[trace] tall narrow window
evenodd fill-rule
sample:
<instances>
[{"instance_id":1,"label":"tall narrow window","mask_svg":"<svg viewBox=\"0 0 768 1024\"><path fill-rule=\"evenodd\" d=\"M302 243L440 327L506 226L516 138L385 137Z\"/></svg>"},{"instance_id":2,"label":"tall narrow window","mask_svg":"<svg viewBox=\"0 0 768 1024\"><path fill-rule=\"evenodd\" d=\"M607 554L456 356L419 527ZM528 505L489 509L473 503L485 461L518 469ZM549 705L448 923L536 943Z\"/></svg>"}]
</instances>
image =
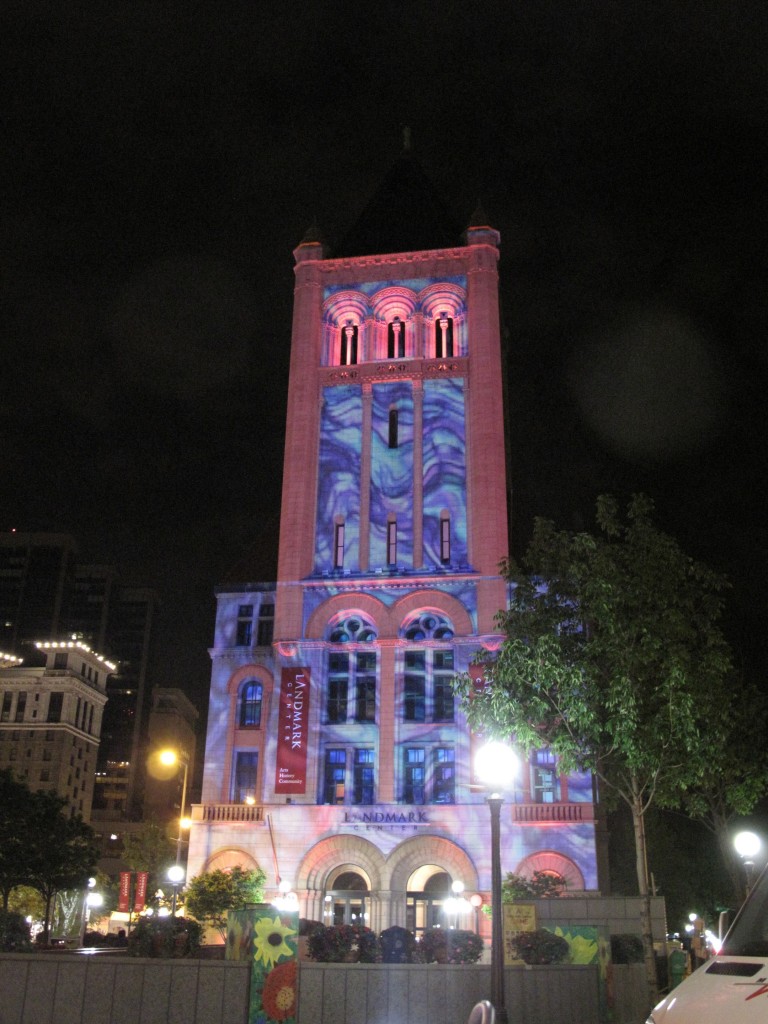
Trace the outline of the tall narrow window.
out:
<instances>
[{"instance_id":1,"label":"tall narrow window","mask_svg":"<svg viewBox=\"0 0 768 1024\"><path fill-rule=\"evenodd\" d=\"M56 723L60 721L63 704L63 692L52 692L49 699L49 703L47 721L52 723Z\"/></svg>"},{"instance_id":2,"label":"tall narrow window","mask_svg":"<svg viewBox=\"0 0 768 1024\"><path fill-rule=\"evenodd\" d=\"M10 721L11 715L12 693L7 692L3 695L2 712L0 716L0 721L6 722Z\"/></svg>"},{"instance_id":3,"label":"tall narrow window","mask_svg":"<svg viewBox=\"0 0 768 1024\"><path fill-rule=\"evenodd\" d=\"M454 676L454 658L453 651L441 651L437 650L433 653L434 721L454 721L454 697L451 683Z\"/></svg>"},{"instance_id":4,"label":"tall narrow window","mask_svg":"<svg viewBox=\"0 0 768 1024\"><path fill-rule=\"evenodd\" d=\"M374 722L376 706L376 654L372 652L359 652L356 656L356 695L355 718L356 722Z\"/></svg>"},{"instance_id":5,"label":"tall narrow window","mask_svg":"<svg viewBox=\"0 0 768 1024\"><path fill-rule=\"evenodd\" d=\"M452 358L454 353L453 350L453 319L441 313L435 323L435 354L436 358Z\"/></svg>"},{"instance_id":6,"label":"tall narrow window","mask_svg":"<svg viewBox=\"0 0 768 1024\"><path fill-rule=\"evenodd\" d=\"M343 568L344 560L344 522L336 522L334 529L334 568L339 569Z\"/></svg>"},{"instance_id":7,"label":"tall narrow window","mask_svg":"<svg viewBox=\"0 0 768 1024\"><path fill-rule=\"evenodd\" d=\"M340 361L341 365L353 365L358 363L358 327L351 324L346 324L341 331L341 344Z\"/></svg>"},{"instance_id":8,"label":"tall narrow window","mask_svg":"<svg viewBox=\"0 0 768 1024\"><path fill-rule=\"evenodd\" d=\"M253 613L253 605L240 605L238 609L238 615L236 633L236 646L250 646L252 639Z\"/></svg>"},{"instance_id":9,"label":"tall narrow window","mask_svg":"<svg viewBox=\"0 0 768 1024\"><path fill-rule=\"evenodd\" d=\"M263 688L260 683L250 682L242 686L240 698L239 721L240 727L259 727L261 722L263 695Z\"/></svg>"},{"instance_id":10,"label":"tall narrow window","mask_svg":"<svg viewBox=\"0 0 768 1024\"><path fill-rule=\"evenodd\" d=\"M404 770L404 790L403 797L405 803L416 804L423 804L425 800L425 752L423 747L412 747L405 750L404 755L405 759Z\"/></svg>"},{"instance_id":11,"label":"tall narrow window","mask_svg":"<svg viewBox=\"0 0 768 1024\"><path fill-rule=\"evenodd\" d=\"M257 645L263 647L271 645L273 639L274 625L274 615L275 607L273 603L264 603L260 606L258 620Z\"/></svg>"},{"instance_id":12,"label":"tall narrow window","mask_svg":"<svg viewBox=\"0 0 768 1024\"><path fill-rule=\"evenodd\" d=\"M340 653L330 653L329 658L326 708L326 718L328 723L338 724L346 722L349 678L349 655Z\"/></svg>"},{"instance_id":13,"label":"tall narrow window","mask_svg":"<svg viewBox=\"0 0 768 1024\"><path fill-rule=\"evenodd\" d=\"M399 317L395 317L393 321L388 324L387 356L389 359L404 358L405 354L405 326Z\"/></svg>"},{"instance_id":14,"label":"tall narrow window","mask_svg":"<svg viewBox=\"0 0 768 1024\"><path fill-rule=\"evenodd\" d=\"M346 749L340 748L326 750L323 800L324 804L344 804L345 798Z\"/></svg>"},{"instance_id":15,"label":"tall narrow window","mask_svg":"<svg viewBox=\"0 0 768 1024\"><path fill-rule=\"evenodd\" d=\"M440 557L443 564L450 564L451 554L451 527L450 518L447 512L441 514L440 521Z\"/></svg>"},{"instance_id":16,"label":"tall narrow window","mask_svg":"<svg viewBox=\"0 0 768 1024\"><path fill-rule=\"evenodd\" d=\"M354 758L353 804L372 804L374 800L374 753L372 749L355 749Z\"/></svg>"},{"instance_id":17,"label":"tall narrow window","mask_svg":"<svg viewBox=\"0 0 768 1024\"><path fill-rule=\"evenodd\" d=\"M388 436L388 447L395 450L398 446L398 411L395 407L389 409Z\"/></svg>"},{"instance_id":18,"label":"tall narrow window","mask_svg":"<svg viewBox=\"0 0 768 1024\"><path fill-rule=\"evenodd\" d=\"M405 651L404 699L404 705L403 716L405 721L424 722L426 718L425 693L426 671L425 651Z\"/></svg>"},{"instance_id":19,"label":"tall narrow window","mask_svg":"<svg viewBox=\"0 0 768 1024\"><path fill-rule=\"evenodd\" d=\"M453 804L455 800L455 755L453 747L439 747L434 750L435 760L433 774L432 802L439 804Z\"/></svg>"},{"instance_id":20,"label":"tall narrow window","mask_svg":"<svg viewBox=\"0 0 768 1024\"><path fill-rule=\"evenodd\" d=\"M256 796L256 788L258 761L258 751L236 751L235 758L234 775L232 789L232 801L241 803L254 800Z\"/></svg>"},{"instance_id":21,"label":"tall narrow window","mask_svg":"<svg viewBox=\"0 0 768 1024\"><path fill-rule=\"evenodd\" d=\"M24 720L27 697L27 692L20 692L18 695L15 716L15 722L23 722Z\"/></svg>"},{"instance_id":22,"label":"tall narrow window","mask_svg":"<svg viewBox=\"0 0 768 1024\"><path fill-rule=\"evenodd\" d=\"M392 519L387 521L387 563L390 567L396 565L397 559L397 524L396 520Z\"/></svg>"}]
</instances>

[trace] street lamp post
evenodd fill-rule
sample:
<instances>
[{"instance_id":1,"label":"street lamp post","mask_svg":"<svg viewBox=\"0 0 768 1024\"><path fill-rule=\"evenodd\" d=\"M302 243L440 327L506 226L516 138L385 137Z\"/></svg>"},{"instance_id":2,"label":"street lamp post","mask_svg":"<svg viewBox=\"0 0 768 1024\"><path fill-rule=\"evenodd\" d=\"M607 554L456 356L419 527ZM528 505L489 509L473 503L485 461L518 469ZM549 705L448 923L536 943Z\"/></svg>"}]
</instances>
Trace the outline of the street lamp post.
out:
<instances>
[{"instance_id":1,"label":"street lamp post","mask_svg":"<svg viewBox=\"0 0 768 1024\"><path fill-rule=\"evenodd\" d=\"M517 758L511 748L501 742L491 741L478 751L474 766L477 776L490 790L486 800L489 806L491 825L491 878L492 900L491 971L491 1001L495 1010L497 1024L509 1024L505 1003L501 868L500 811L503 800L501 791L511 785L517 769Z\"/></svg>"},{"instance_id":2,"label":"street lamp post","mask_svg":"<svg viewBox=\"0 0 768 1024\"><path fill-rule=\"evenodd\" d=\"M181 862L181 849L183 841L183 825L185 818L185 809L188 779L189 763L188 759L174 750L162 750L159 756L162 764L170 766L180 764L183 768L183 776L181 802L178 824L175 865L179 866Z\"/></svg>"},{"instance_id":3,"label":"street lamp post","mask_svg":"<svg viewBox=\"0 0 768 1024\"><path fill-rule=\"evenodd\" d=\"M180 864L177 863L168 869L167 875L173 886L173 893L172 900L171 915L175 917L177 906L177 900L178 890L185 877L186 873L184 869Z\"/></svg>"},{"instance_id":4,"label":"street lamp post","mask_svg":"<svg viewBox=\"0 0 768 1024\"><path fill-rule=\"evenodd\" d=\"M761 849L762 844L760 838L754 833L747 831L742 831L735 836L733 841L736 851L741 858L744 867L746 880L745 894L748 898L754 881L755 858Z\"/></svg>"}]
</instances>

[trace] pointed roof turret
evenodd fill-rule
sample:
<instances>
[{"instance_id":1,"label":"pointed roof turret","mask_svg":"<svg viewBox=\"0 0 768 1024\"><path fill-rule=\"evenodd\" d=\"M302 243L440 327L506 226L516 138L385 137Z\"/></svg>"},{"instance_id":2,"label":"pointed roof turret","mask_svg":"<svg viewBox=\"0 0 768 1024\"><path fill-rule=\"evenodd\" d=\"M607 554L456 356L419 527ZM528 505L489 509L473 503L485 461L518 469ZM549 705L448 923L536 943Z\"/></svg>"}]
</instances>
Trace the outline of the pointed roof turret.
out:
<instances>
[{"instance_id":1,"label":"pointed roof turret","mask_svg":"<svg viewBox=\"0 0 768 1024\"><path fill-rule=\"evenodd\" d=\"M461 230L410 148L410 133L406 130L403 150L388 170L379 186L356 221L334 250L333 256L342 257L407 252L453 247L461 244Z\"/></svg>"}]
</instances>

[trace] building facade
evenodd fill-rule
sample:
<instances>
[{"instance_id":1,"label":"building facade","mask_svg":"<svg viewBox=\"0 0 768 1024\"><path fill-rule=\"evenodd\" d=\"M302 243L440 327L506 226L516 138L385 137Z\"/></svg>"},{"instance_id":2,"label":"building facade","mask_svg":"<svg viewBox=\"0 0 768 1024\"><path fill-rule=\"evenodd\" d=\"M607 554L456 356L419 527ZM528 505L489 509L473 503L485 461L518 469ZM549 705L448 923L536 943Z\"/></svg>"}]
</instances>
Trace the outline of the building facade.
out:
<instances>
[{"instance_id":1,"label":"building facade","mask_svg":"<svg viewBox=\"0 0 768 1024\"><path fill-rule=\"evenodd\" d=\"M478 904L490 901L490 814L472 772L476 743L451 691L454 674L472 671L477 652L497 650L502 640L493 619L508 597L498 566L507 551L506 471L497 270L499 235L478 212L461 246L331 258L311 234L295 249L295 289L277 584L237 583L218 589L202 802L193 808L188 875L238 864L265 869L269 894L286 882L298 896L301 916L326 922L362 920L376 931L397 923L415 930L443 922L453 882ZM571 891L598 888L593 784L589 775L562 775L549 751L535 752L502 810L502 870L530 875L538 869L561 875Z\"/></svg>"},{"instance_id":2,"label":"building facade","mask_svg":"<svg viewBox=\"0 0 768 1024\"><path fill-rule=\"evenodd\" d=\"M0 769L9 769L33 790L54 791L66 800L68 813L81 815L85 821L90 821L95 769L100 739L102 717L106 699L107 678L116 666L79 641L57 642L37 643L45 658L45 667L26 667L10 656L0 656Z\"/></svg>"}]
</instances>

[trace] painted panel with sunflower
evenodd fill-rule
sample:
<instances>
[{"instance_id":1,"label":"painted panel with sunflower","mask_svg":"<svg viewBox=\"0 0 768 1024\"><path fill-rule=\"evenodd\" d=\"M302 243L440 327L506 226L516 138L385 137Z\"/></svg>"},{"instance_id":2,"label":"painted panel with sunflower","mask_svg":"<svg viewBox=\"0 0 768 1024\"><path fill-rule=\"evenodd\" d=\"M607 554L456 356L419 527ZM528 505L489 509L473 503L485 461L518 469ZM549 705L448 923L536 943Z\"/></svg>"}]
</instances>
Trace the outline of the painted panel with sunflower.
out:
<instances>
[{"instance_id":1,"label":"painted panel with sunflower","mask_svg":"<svg viewBox=\"0 0 768 1024\"><path fill-rule=\"evenodd\" d=\"M297 960L298 912L280 912L271 904L260 904L250 909L228 912L228 932L226 954L227 960L250 960L252 967L248 1024L295 1024L298 1009Z\"/></svg>"}]
</instances>

